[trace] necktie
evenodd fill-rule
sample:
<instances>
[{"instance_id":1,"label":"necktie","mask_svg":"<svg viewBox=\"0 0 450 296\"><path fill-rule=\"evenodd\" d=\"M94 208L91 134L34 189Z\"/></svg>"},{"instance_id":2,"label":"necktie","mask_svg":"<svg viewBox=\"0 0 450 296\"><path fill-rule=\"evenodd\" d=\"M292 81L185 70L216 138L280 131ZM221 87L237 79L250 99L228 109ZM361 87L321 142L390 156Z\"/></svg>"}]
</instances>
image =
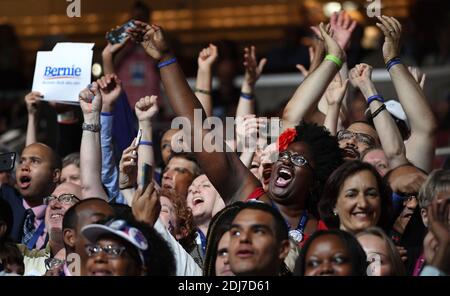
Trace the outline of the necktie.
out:
<instances>
[{"instance_id":1,"label":"necktie","mask_svg":"<svg viewBox=\"0 0 450 296\"><path fill-rule=\"evenodd\" d=\"M26 210L26 214L23 228L23 232L22 243L26 245L31 239L32 238L35 231L34 220L35 216L34 213L31 208Z\"/></svg>"}]
</instances>

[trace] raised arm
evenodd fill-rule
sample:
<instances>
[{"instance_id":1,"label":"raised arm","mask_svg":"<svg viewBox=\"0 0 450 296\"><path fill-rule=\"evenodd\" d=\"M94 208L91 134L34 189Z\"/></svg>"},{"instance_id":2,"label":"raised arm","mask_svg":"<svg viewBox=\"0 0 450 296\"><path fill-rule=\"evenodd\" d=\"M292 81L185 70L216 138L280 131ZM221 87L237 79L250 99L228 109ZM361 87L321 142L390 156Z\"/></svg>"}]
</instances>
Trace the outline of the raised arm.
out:
<instances>
[{"instance_id":1,"label":"raised arm","mask_svg":"<svg viewBox=\"0 0 450 296\"><path fill-rule=\"evenodd\" d=\"M109 199L119 203L125 203L123 196L120 194L118 178L118 170L115 162L113 142L112 132L113 124L113 111L116 103L122 91L121 82L115 74L108 74L97 80L102 97L102 110L100 118L101 126L101 144L102 166L102 182L105 186L108 192Z\"/></svg>"},{"instance_id":2,"label":"raised arm","mask_svg":"<svg viewBox=\"0 0 450 296\"><path fill-rule=\"evenodd\" d=\"M209 46L201 51L198 58L198 69L196 83L195 94L203 107L205 111L207 116L212 116L212 112L213 106L211 93L212 89L212 67L218 56L218 50L216 46L210 43Z\"/></svg>"},{"instance_id":3,"label":"raised arm","mask_svg":"<svg viewBox=\"0 0 450 296\"><path fill-rule=\"evenodd\" d=\"M411 135L406 144L406 155L409 161L418 167L428 172L432 169L432 162L434 155L434 135L437 127L437 123L420 85L419 85L403 63L395 63L389 68L389 72L401 104L404 109L411 127ZM380 22L376 24L382 31L385 37L383 48L383 54L384 60L387 64L395 58L399 58L400 50L401 24L393 17L382 16L378 18Z\"/></svg>"},{"instance_id":4,"label":"raised arm","mask_svg":"<svg viewBox=\"0 0 450 296\"><path fill-rule=\"evenodd\" d=\"M407 163L405 148L401 135L390 113L386 110L380 112L376 111L384 105L380 100L372 100L369 105L371 113L372 114L378 113L373 120L377 132L379 136L382 148L386 155L390 169ZM355 66L350 72L350 77L352 84L360 89L366 100L375 95L379 95L371 79L372 67L366 64L360 64Z\"/></svg>"},{"instance_id":5,"label":"raised arm","mask_svg":"<svg viewBox=\"0 0 450 296\"><path fill-rule=\"evenodd\" d=\"M138 147L138 187L143 188L144 184L143 178L145 166L148 165L150 168L148 172L149 174L149 180L151 180L153 176L154 162L155 164L152 137L152 123L151 121L154 115L158 113L159 107L158 109L157 96L152 95L141 98L135 105L135 112L139 123L139 127L142 131L142 137L140 143L137 143Z\"/></svg>"},{"instance_id":6,"label":"raised arm","mask_svg":"<svg viewBox=\"0 0 450 296\"><path fill-rule=\"evenodd\" d=\"M29 93L25 97L25 101L27 109L28 115L27 131L26 136L26 141L25 146L32 144L37 142L37 132L38 116L37 118L38 108L40 103L40 99L43 97L41 93L34 91Z\"/></svg>"},{"instance_id":7,"label":"raised arm","mask_svg":"<svg viewBox=\"0 0 450 296\"><path fill-rule=\"evenodd\" d=\"M188 131L190 134L190 139L199 139L203 140L205 136L210 130L201 128L202 124L194 121L195 113L200 113L204 119L205 113L199 101L190 88L180 67L174 58L172 53L165 40L164 35L160 27L153 25L151 26L141 22L137 22L137 28L129 30L133 37L142 40L142 45L148 54L161 63L159 64L162 81L168 96L171 107L177 115L186 119L190 125ZM201 151L194 149L195 142L191 140L191 149L195 152L200 165L222 197L229 203L232 199L246 198L256 187L260 186L259 182L241 162L235 153L226 153L221 151L224 147L224 141L222 136L217 135L213 152L207 152L202 147ZM196 132L198 137L193 137Z\"/></svg>"},{"instance_id":8,"label":"raised arm","mask_svg":"<svg viewBox=\"0 0 450 296\"><path fill-rule=\"evenodd\" d=\"M259 63L257 62L256 53L256 49L254 45L249 48L247 46L244 50L244 60L243 64L245 68L245 73L243 82L241 88L241 92L236 112L236 117L244 116L250 114L255 114L255 110L254 95L255 85L261 75L263 69L267 62L265 58L261 59Z\"/></svg>"},{"instance_id":9,"label":"raised arm","mask_svg":"<svg viewBox=\"0 0 450 296\"><path fill-rule=\"evenodd\" d=\"M325 119L324 126L330 131L331 135L335 136L337 132L337 128L339 117L342 101L346 93L348 85L348 80L342 81L340 74L338 73L328 87L324 95L328 104L327 111Z\"/></svg>"},{"instance_id":10,"label":"raised arm","mask_svg":"<svg viewBox=\"0 0 450 296\"><path fill-rule=\"evenodd\" d=\"M103 188L101 180L101 158L100 135L100 113L102 106L102 96L97 83L93 82L90 87L81 91L79 95L80 106L82 110L84 119L83 129L80 152L80 166L82 186L82 194L83 198L97 197L107 200L109 199Z\"/></svg>"},{"instance_id":11,"label":"raised arm","mask_svg":"<svg viewBox=\"0 0 450 296\"><path fill-rule=\"evenodd\" d=\"M102 52L103 71L105 75L108 74L113 74L115 73L114 66L114 58L116 54L117 53L124 47L129 39L129 37L126 37L122 43L112 44L108 42L107 46L106 46Z\"/></svg>"},{"instance_id":12,"label":"raised arm","mask_svg":"<svg viewBox=\"0 0 450 296\"><path fill-rule=\"evenodd\" d=\"M309 112L313 112L317 107L318 102L324 93L329 84L340 68L335 62L325 59L315 71L309 74L303 82L298 88L284 109L282 118L283 124L283 129L296 126L305 116ZM329 54L337 58L342 62L345 58L344 52L337 43L330 35L329 27L326 29L323 23L320 23L319 29L324 40L326 49Z\"/></svg>"}]
</instances>

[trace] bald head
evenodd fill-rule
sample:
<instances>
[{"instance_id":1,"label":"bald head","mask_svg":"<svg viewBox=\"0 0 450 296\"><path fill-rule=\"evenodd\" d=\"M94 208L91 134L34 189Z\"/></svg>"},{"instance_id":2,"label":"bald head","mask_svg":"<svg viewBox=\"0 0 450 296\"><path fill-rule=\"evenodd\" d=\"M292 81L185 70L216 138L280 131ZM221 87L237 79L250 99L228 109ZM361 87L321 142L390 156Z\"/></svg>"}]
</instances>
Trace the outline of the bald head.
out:
<instances>
[{"instance_id":1,"label":"bald head","mask_svg":"<svg viewBox=\"0 0 450 296\"><path fill-rule=\"evenodd\" d=\"M29 149L38 150L42 152L47 158L50 162L51 168L54 169L61 169L62 167L62 161L55 151L52 148L45 144L41 143L37 142L39 143L34 143L27 146L26 146L22 152L23 155L25 151Z\"/></svg>"}]
</instances>

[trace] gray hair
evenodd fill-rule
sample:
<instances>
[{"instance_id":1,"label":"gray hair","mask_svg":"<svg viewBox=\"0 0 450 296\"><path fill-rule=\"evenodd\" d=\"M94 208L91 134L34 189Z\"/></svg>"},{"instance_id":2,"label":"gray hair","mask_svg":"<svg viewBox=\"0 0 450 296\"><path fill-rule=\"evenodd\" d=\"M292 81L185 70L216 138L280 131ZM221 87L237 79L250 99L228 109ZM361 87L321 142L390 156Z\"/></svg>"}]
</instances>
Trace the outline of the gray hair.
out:
<instances>
[{"instance_id":1,"label":"gray hair","mask_svg":"<svg viewBox=\"0 0 450 296\"><path fill-rule=\"evenodd\" d=\"M441 192L450 191L450 170L439 169L432 171L422 186L419 192L418 197L420 208L424 208L428 207L436 196Z\"/></svg>"}]
</instances>

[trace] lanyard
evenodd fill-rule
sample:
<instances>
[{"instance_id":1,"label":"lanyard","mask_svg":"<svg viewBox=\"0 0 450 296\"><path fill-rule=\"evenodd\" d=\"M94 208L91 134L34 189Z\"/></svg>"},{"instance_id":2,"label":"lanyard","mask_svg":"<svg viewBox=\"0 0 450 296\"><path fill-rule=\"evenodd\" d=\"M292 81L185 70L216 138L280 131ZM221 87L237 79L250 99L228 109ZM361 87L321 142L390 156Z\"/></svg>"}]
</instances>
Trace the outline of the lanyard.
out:
<instances>
[{"instance_id":1,"label":"lanyard","mask_svg":"<svg viewBox=\"0 0 450 296\"><path fill-rule=\"evenodd\" d=\"M206 237L200 229L198 229L197 232L199 235L201 241L201 245L202 253L204 256L206 251L206 246L207 242Z\"/></svg>"},{"instance_id":2,"label":"lanyard","mask_svg":"<svg viewBox=\"0 0 450 296\"><path fill-rule=\"evenodd\" d=\"M30 251L35 246L37 241L42 234L43 234L45 226L45 222L43 221L42 221L39 226L34 233L32 237L28 243L27 242L27 247Z\"/></svg>"},{"instance_id":3,"label":"lanyard","mask_svg":"<svg viewBox=\"0 0 450 296\"><path fill-rule=\"evenodd\" d=\"M296 229L291 229L291 227L287 220L285 218L285 222L288 227L289 233L290 238L292 239L298 244L302 242L304 237L304 232L308 219L308 215L307 210L305 210L300 220ZM275 203L271 200L270 200L272 207L276 209L281 214L280 210L279 209Z\"/></svg>"}]
</instances>

